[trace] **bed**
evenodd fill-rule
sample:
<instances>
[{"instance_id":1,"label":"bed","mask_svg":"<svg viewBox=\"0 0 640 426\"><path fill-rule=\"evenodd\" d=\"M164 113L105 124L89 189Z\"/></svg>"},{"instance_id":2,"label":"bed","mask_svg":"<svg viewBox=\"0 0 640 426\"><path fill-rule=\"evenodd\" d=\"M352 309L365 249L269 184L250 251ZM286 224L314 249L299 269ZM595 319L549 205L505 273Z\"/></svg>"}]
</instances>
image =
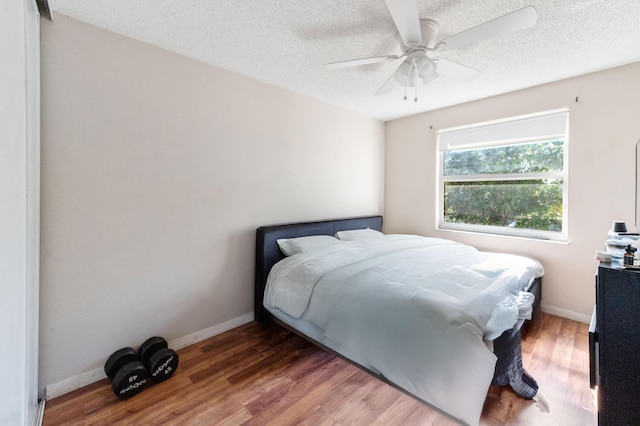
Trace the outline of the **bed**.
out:
<instances>
[{"instance_id":1,"label":"bed","mask_svg":"<svg viewBox=\"0 0 640 426\"><path fill-rule=\"evenodd\" d=\"M255 320L263 324L274 321L319 346L344 358L373 375L464 424L478 424L489 384L509 385L523 398L533 398L537 392L537 382L521 367L520 330L524 321L521 317L513 324L495 312L513 312L513 297L504 298L506 309L481 308L485 303L498 305L495 294L504 292L493 288L476 291L474 298L468 298L464 308L452 309L448 296L431 301L421 296L430 292L404 284L397 286L401 293L410 289L411 295L391 296L384 293L398 278L394 274L382 284L374 283L374 277L397 273L415 251L419 257L429 253L450 253L465 259L474 259L485 254L467 246L447 240L414 236L387 236L375 242L357 240L288 257L283 254L277 241L310 236L334 236L345 231L362 230L382 231L382 216L359 217L263 226L258 228L256 234L255 293ZM276 281L288 276L309 275L310 265L326 265L325 256L339 258L345 265L329 267L306 285L308 295L289 297L286 288L278 293ZM434 261L438 278L461 288L470 286L455 284L459 274L468 275L491 286L500 279L494 269L487 269L487 262L474 264L475 271L468 271L456 266L444 268ZM518 275L520 290L517 297L535 295L531 317L535 322L539 315L542 266L538 270L526 263L526 268L532 268L531 276ZM508 277L511 293L515 284L510 268L497 268ZM529 260L521 257L500 257L499 261L509 263ZM409 282L416 274L415 266L410 266ZM340 281L344 276L352 279L347 287ZM429 261L424 261L416 268L424 269ZM375 257L368 254L368 250L377 250Z\"/></svg>"}]
</instances>

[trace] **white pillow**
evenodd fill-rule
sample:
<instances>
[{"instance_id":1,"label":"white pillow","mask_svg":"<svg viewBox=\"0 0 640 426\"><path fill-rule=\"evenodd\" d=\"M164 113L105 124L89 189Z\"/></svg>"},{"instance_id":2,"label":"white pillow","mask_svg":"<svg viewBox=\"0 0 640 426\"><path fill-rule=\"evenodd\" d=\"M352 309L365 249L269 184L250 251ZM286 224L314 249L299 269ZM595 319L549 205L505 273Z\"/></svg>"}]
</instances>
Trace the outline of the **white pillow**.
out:
<instances>
[{"instance_id":1,"label":"white pillow","mask_svg":"<svg viewBox=\"0 0 640 426\"><path fill-rule=\"evenodd\" d=\"M360 241L376 239L381 237L385 235L381 232L370 228L365 229L349 230L344 231L340 231L336 233L337 238L343 241Z\"/></svg>"},{"instance_id":2,"label":"white pillow","mask_svg":"<svg viewBox=\"0 0 640 426\"><path fill-rule=\"evenodd\" d=\"M341 241L332 236L326 235L313 235L315 236L310 236L285 239L277 239L277 243L279 246L281 251L287 256L302 253L315 248L324 247L340 243Z\"/></svg>"}]
</instances>

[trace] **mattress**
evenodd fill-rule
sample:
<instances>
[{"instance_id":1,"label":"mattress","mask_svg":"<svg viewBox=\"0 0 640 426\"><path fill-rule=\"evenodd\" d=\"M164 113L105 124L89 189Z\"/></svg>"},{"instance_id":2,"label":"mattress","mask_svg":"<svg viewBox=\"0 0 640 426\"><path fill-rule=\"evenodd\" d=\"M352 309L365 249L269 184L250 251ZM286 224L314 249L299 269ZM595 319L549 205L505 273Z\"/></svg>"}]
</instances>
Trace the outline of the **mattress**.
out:
<instances>
[{"instance_id":1,"label":"mattress","mask_svg":"<svg viewBox=\"0 0 640 426\"><path fill-rule=\"evenodd\" d=\"M514 326L527 309L522 307L522 294L544 270L539 262L529 258L507 254L481 252L472 247L444 239L404 235L388 235L374 240L345 242L288 257L276 264L269 273L263 305L279 319L333 350L385 378L464 424L478 424L487 391L493 376L496 358L486 343Z\"/></svg>"}]
</instances>

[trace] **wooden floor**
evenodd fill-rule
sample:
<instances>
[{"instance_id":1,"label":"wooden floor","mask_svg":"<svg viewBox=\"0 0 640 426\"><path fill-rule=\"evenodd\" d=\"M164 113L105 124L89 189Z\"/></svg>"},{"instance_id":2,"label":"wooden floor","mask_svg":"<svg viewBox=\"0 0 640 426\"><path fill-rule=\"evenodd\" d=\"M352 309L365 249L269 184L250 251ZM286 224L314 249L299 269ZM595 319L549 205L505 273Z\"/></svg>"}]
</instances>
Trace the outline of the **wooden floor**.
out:
<instances>
[{"instance_id":1,"label":"wooden floor","mask_svg":"<svg viewBox=\"0 0 640 426\"><path fill-rule=\"evenodd\" d=\"M181 425L445 425L457 424L436 411L342 360L321 350L277 325L264 327L251 323L178 351L181 361L176 373L167 381L152 386L128 400L122 401L115 397L106 379L47 402L44 415L44 426L76 424ZM490 387L481 419L481 425L596 425L593 392L589 389L588 364L588 325L544 314L540 325L527 331L523 341L523 364L540 384L540 392L550 405L550 412L542 412L535 402L518 397L508 388Z\"/></svg>"}]
</instances>

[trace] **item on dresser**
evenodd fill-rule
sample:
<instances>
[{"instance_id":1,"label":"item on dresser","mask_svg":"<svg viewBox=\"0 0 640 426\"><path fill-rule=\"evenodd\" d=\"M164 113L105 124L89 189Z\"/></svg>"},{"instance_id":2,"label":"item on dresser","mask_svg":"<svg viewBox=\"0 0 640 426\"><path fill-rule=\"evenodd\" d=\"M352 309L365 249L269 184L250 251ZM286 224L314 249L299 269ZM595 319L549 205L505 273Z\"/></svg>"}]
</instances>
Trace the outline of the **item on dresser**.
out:
<instances>
[{"instance_id":1,"label":"item on dresser","mask_svg":"<svg viewBox=\"0 0 640 426\"><path fill-rule=\"evenodd\" d=\"M640 244L640 234L631 232L627 232L627 228L625 222L619 221L614 221L611 228L608 232L605 244L606 253L610 254L610 258L608 261L620 264L624 263L625 254L627 254L627 247L630 245L637 249ZM607 261L605 257L601 256L597 252L596 259L600 261ZM638 259L637 253L633 258ZM627 263L625 264L633 265L633 263Z\"/></svg>"},{"instance_id":2,"label":"item on dresser","mask_svg":"<svg viewBox=\"0 0 640 426\"><path fill-rule=\"evenodd\" d=\"M623 264L626 266L633 266L634 264L634 257L635 257L634 253L637 252L637 248L636 248L629 244L625 249L625 252L623 260Z\"/></svg>"},{"instance_id":3,"label":"item on dresser","mask_svg":"<svg viewBox=\"0 0 640 426\"><path fill-rule=\"evenodd\" d=\"M603 250L597 250L596 253L596 260L603 262L609 263L612 261L612 257L611 253L608 252Z\"/></svg>"},{"instance_id":4,"label":"item on dresser","mask_svg":"<svg viewBox=\"0 0 640 426\"><path fill-rule=\"evenodd\" d=\"M611 232L618 233L626 233L627 231L626 223L623 221L614 221L612 225Z\"/></svg>"}]
</instances>

